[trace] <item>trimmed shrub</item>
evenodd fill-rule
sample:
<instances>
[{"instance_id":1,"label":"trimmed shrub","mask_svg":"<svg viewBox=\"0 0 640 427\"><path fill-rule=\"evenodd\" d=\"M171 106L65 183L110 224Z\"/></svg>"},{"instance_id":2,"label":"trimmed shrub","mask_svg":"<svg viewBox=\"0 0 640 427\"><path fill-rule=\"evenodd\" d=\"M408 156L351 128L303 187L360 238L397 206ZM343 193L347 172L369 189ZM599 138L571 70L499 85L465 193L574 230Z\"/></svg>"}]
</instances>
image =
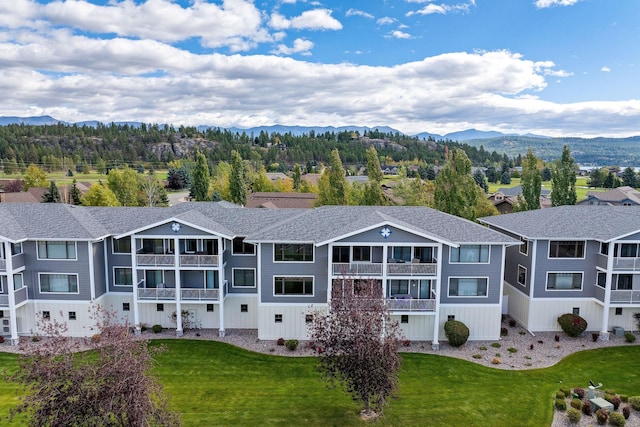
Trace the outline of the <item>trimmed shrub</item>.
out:
<instances>
[{"instance_id":1,"label":"trimmed shrub","mask_svg":"<svg viewBox=\"0 0 640 427\"><path fill-rule=\"evenodd\" d=\"M609 415L607 411L602 409L598 409L595 414L596 414L596 417L598 424L603 425L607 422Z\"/></svg>"},{"instance_id":2,"label":"trimmed shrub","mask_svg":"<svg viewBox=\"0 0 640 427\"><path fill-rule=\"evenodd\" d=\"M571 390L569 388L561 387L559 390L564 393L565 397L570 397L571 395Z\"/></svg>"},{"instance_id":3,"label":"trimmed shrub","mask_svg":"<svg viewBox=\"0 0 640 427\"><path fill-rule=\"evenodd\" d=\"M565 397L564 391L560 390L555 393L555 398L558 399L564 399Z\"/></svg>"},{"instance_id":4,"label":"trimmed shrub","mask_svg":"<svg viewBox=\"0 0 640 427\"><path fill-rule=\"evenodd\" d=\"M591 416L593 412L593 409L590 401L589 400L585 400L583 401L582 412L587 416Z\"/></svg>"},{"instance_id":5,"label":"trimmed shrub","mask_svg":"<svg viewBox=\"0 0 640 427\"><path fill-rule=\"evenodd\" d=\"M480 354L474 354L471 356L475 359L481 359L482 357L482 355Z\"/></svg>"},{"instance_id":6,"label":"trimmed shrub","mask_svg":"<svg viewBox=\"0 0 640 427\"><path fill-rule=\"evenodd\" d=\"M157 324L156 324L152 326L152 330L154 333L158 333L162 332L163 328L161 325Z\"/></svg>"},{"instance_id":7,"label":"trimmed shrub","mask_svg":"<svg viewBox=\"0 0 640 427\"><path fill-rule=\"evenodd\" d=\"M586 330L588 325L586 320L580 316L576 314L571 313L567 313L560 316L557 320L561 327L564 332L568 335L572 337L576 337L582 334Z\"/></svg>"},{"instance_id":8,"label":"trimmed shrub","mask_svg":"<svg viewBox=\"0 0 640 427\"><path fill-rule=\"evenodd\" d=\"M622 413L625 419L628 419L631 413L631 408L630 406L626 406L622 408Z\"/></svg>"},{"instance_id":9,"label":"trimmed shrub","mask_svg":"<svg viewBox=\"0 0 640 427\"><path fill-rule=\"evenodd\" d=\"M3 336L0 336L0 345L2 342L3 344L5 340Z\"/></svg>"},{"instance_id":10,"label":"trimmed shrub","mask_svg":"<svg viewBox=\"0 0 640 427\"><path fill-rule=\"evenodd\" d=\"M500 348L501 346L501 344L497 342L495 342L490 345L495 348Z\"/></svg>"},{"instance_id":11,"label":"trimmed shrub","mask_svg":"<svg viewBox=\"0 0 640 427\"><path fill-rule=\"evenodd\" d=\"M299 343L297 339L289 339L291 340L287 340L284 345L288 350L293 351L297 349Z\"/></svg>"},{"instance_id":12,"label":"trimmed shrub","mask_svg":"<svg viewBox=\"0 0 640 427\"><path fill-rule=\"evenodd\" d=\"M504 327L503 328L502 326L500 335L503 336L507 336L508 334L508 329Z\"/></svg>"},{"instance_id":13,"label":"trimmed shrub","mask_svg":"<svg viewBox=\"0 0 640 427\"><path fill-rule=\"evenodd\" d=\"M449 344L453 347L459 347L465 344L469 336L469 329L463 322L455 320L448 320L444 326L445 334L448 340Z\"/></svg>"},{"instance_id":14,"label":"trimmed shrub","mask_svg":"<svg viewBox=\"0 0 640 427\"><path fill-rule=\"evenodd\" d=\"M285 345L285 341L284 338L280 337L277 341L276 344L279 346L283 346Z\"/></svg>"},{"instance_id":15,"label":"trimmed shrub","mask_svg":"<svg viewBox=\"0 0 640 427\"><path fill-rule=\"evenodd\" d=\"M480 346L479 349L480 350L486 351L487 349L487 347L485 346Z\"/></svg>"},{"instance_id":16,"label":"trimmed shrub","mask_svg":"<svg viewBox=\"0 0 640 427\"><path fill-rule=\"evenodd\" d=\"M554 404L556 409L560 411L564 411L567 409L567 405L565 400L563 399L556 399Z\"/></svg>"},{"instance_id":17,"label":"trimmed shrub","mask_svg":"<svg viewBox=\"0 0 640 427\"><path fill-rule=\"evenodd\" d=\"M633 333L629 332L625 332L624 336L627 343L633 343L636 341L636 337Z\"/></svg>"},{"instance_id":18,"label":"trimmed shrub","mask_svg":"<svg viewBox=\"0 0 640 427\"><path fill-rule=\"evenodd\" d=\"M515 327L517 323L515 320L516 319L509 319L509 326L511 327Z\"/></svg>"},{"instance_id":19,"label":"trimmed shrub","mask_svg":"<svg viewBox=\"0 0 640 427\"><path fill-rule=\"evenodd\" d=\"M509 347L508 350L508 352L512 353L516 353L518 351L517 348L511 347Z\"/></svg>"},{"instance_id":20,"label":"trimmed shrub","mask_svg":"<svg viewBox=\"0 0 640 427\"><path fill-rule=\"evenodd\" d=\"M615 395L616 393L614 389L604 389L604 393L607 394L611 395Z\"/></svg>"},{"instance_id":21,"label":"trimmed shrub","mask_svg":"<svg viewBox=\"0 0 640 427\"><path fill-rule=\"evenodd\" d=\"M573 398L570 402L570 406L580 411L581 410L583 405L581 400L578 398Z\"/></svg>"},{"instance_id":22,"label":"trimmed shrub","mask_svg":"<svg viewBox=\"0 0 640 427\"><path fill-rule=\"evenodd\" d=\"M407 339L402 341L402 345L406 347L410 347L411 345L411 341Z\"/></svg>"},{"instance_id":23,"label":"trimmed shrub","mask_svg":"<svg viewBox=\"0 0 640 427\"><path fill-rule=\"evenodd\" d=\"M585 396L585 390L582 388L574 388L573 391L574 394L581 399L583 399Z\"/></svg>"},{"instance_id":24,"label":"trimmed shrub","mask_svg":"<svg viewBox=\"0 0 640 427\"><path fill-rule=\"evenodd\" d=\"M618 410L621 403L621 399L619 397L615 396L614 396L609 402L613 404L614 410Z\"/></svg>"},{"instance_id":25,"label":"trimmed shrub","mask_svg":"<svg viewBox=\"0 0 640 427\"><path fill-rule=\"evenodd\" d=\"M629 397L628 401L632 408L637 411L640 411L640 396L632 396L630 397Z\"/></svg>"},{"instance_id":26,"label":"trimmed shrub","mask_svg":"<svg viewBox=\"0 0 640 427\"><path fill-rule=\"evenodd\" d=\"M626 402L624 403L628 402L629 398L629 396L627 395L622 394L620 395L619 396L621 400L621 402Z\"/></svg>"},{"instance_id":27,"label":"trimmed shrub","mask_svg":"<svg viewBox=\"0 0 640 427\"><path fill-rule=\"evenodd\" d=\"M491 363L496 365L501 363L501 359L498 357L494 357L496 358L493 358Z\"/></svg>"},{"instance_id":28,"label":"trimmed shrub","mask_svg":"<svg viewBox=\"0 0 640 427\"><path fill-rule=\"evenodd\" d=\"M609 417L608 421L610 425L617 427L624 427L626 423L624 416L621 413L617 412L612 412L609 416Z\"/></svg>"},{"instance_id":29,"label":"trimmed shrub","mask_svg":"<svg viewBox=\"0 0 640 427\"><path fill-rule=\"evenodd\" d=\"M97 333L91 336L91 342L95 343L99 343L101 340L101 335L98 333Z\"/></svg>"},{"instance_id":30,"label":"trimmed shrub","mask_svg":"<svg viewBox=\"0 0 640 427\"><path fill-rule=\"evenodd\" d=\"M575 424L579 423L580 420L582 415L580 411L574 408L569 408L567 411L567 417L570 423Z\"/></svg>"},{"instance_id":31,"label":"trimmed shrub","mask_svg":"<svg viewBox=\"0 0 640 427\"><path fill-rule=\"evenodd\" d=\"M609 393L605 393L604 398L606 400L612 403L612 400L615 396L615 394Z\"/></svg>"}]
</instances>

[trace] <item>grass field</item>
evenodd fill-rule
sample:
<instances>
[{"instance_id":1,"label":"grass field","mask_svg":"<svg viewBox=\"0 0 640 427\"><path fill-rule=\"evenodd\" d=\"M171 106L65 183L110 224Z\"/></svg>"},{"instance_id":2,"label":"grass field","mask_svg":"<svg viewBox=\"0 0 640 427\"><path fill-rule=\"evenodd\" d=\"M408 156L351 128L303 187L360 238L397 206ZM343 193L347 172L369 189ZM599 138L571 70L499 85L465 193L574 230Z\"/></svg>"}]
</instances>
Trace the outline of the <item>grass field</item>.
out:
<instances>
[{"instance_id":1,"label":"grass field","mask_svg":"<svg viewBox=\"0 0 640 427\"><path fill-rule=\"evenodd\" d=\"M600 192L607 191L610 189L598 188L588 188L588 177L577 177L576 182L576 189L577 201L583 200L587 198L587 191ZM491 193L495 192L500 188L511 188L520 185L521 181L520 178L512 178L510 184L504 185L499 183L495 184L489 184L489 192ZM547 181L542 183L543 189L552 190L552 186L551 181Z\"/></svg>"},{"instance_id":2,"label":"grass field","mask_svg":"<svg viewBox=\"0 0 640 427\"><path fill-rule=\"evenodd\" d=\"M551 368L525 371L508 371L484 367L466 361L425 354L403 354L398 397L389 402L384 417L375 425L386 426L436 425L441 426L535 426L550 425L553 414L553 394L560 387L586 387L590 378L621 394L640 395L640 345L600 349L575 353ZM282 425L343 426L362 425L359 416L360 407L339 389L328 389L316 370L315 358L287 358L250 352L218 342L179 340L158 340L153 345L164 343L168 350L159 356L156 371L171 398L171 407L180 413L184 426L259 425ZM16 386L0 380L0 425L11 407L16 404ZM15 369L16 355L0 353L0 370Z\"/></svg>"}]
</instances>

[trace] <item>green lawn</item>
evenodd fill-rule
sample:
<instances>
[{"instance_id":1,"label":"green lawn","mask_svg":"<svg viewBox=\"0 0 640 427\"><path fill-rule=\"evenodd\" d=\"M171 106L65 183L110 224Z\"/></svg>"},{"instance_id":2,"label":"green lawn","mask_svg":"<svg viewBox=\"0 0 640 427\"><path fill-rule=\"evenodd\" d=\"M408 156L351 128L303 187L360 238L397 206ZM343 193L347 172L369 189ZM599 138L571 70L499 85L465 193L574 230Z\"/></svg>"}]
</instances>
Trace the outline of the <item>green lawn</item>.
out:
<instances>
[{"instance_id":1,"label":"green lawn","mask_svg":"<svg viewBox=\"0 0 640 427\"><path fill-rule=\"evenodd\" d=\"M550 368L525 371L508 371L484 367L462 360L422 354L404 354L398 399L392 399L385 412L385 416L377 425L385 426L416 425L533 426L550 425L553 412L553 394L560 387L586 386L590 378L621 394L640 395L640 345L579 352ZM180 340L154 341L165 344L168 350L158 358L157 372L171 398L171 406L180 413L185 426L218 425L308 425L339 426L362 425L358 417L360 408L339 389L329 389L319 379L313 358L287 358L254 353L217 342ZM16 402L14 385L0 381L0 416L4 417ZM15 369L15 355L0 353L0 370Z\"/></svg>"},{"instance_id":2,"label":"green lawn","mask_svg":"<svg viewBox=\"0 0 640 427\"><path fill-rule=\"evenodd\" d=\"M588 188L588 177L577 177L576 182L576 189L577 201L583 200L587 198L587 191L600 192L607 191L610 189L600 188ZM500 188L511 188L517 186L521 184L520 178L512 178L511 183L507 185L502 184L498 183L494 184L489 183L489 192L491 193L495 192ZM544 189L551 190L552 186L551 181L542 182L542 186Z\"/></svg>"}]
</instances>

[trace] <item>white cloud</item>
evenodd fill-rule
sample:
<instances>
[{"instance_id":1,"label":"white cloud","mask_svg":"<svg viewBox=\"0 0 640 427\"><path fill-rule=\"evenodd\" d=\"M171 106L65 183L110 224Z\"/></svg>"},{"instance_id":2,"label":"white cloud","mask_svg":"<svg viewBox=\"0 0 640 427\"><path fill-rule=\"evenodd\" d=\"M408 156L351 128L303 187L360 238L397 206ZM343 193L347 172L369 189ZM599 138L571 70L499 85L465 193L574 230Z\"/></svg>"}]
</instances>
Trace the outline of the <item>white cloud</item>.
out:
<instances>
[{"instance_id":1,"label":"white cloud","mask_svg":"<svg viewBox=\"0 0 640 427\"><path fill-rule=\"evenodd\" d=\"M288 47L282 44L278 45L277 49L272 50L272 53L279 55L290 55L298 53L306 56L311 55L310 51L314 46L313 42L303 39L299 38L294 41L293 47Z\"/></svg>"},{"instance_id":2,"label":"white cloud","mask_svg":"<svg viewBox=\"0 0 640 427\"><path fill-rule=\"evenodd\" d=\"M582 0L535 0L534 3L537 8L541 9L543 8L547 8L555 6L571 6L577 3Z\"/></svg>"},{"instance_id":3,"label":"white cloud","mask_svg":"<svg viewBox=\"0 0 640 427\"><path fill-rule=\"evenodd\" d=\"M374 19L374 16L371 14L360 10L354 9L350 9L344 14L348 17L353 16L358 16L370 19Z\"/></svg>"},{"instance_id":4,"label":"white cloud","mask_svg":"<svg viewBox=\"0 0 640 427\"><path fill-rule=\"evenodd\" d=\"M396 19L391 17L386 16L382 18L381 18L376 21L376 24L381 25L389 25L394 23L398 21Z\"/></svg>"},{"instance_id":5,"label":"white cloud","mask_svg":"<svg viewBox=\"0 0 640 427\"><path fill-rule=\"evenodd\" d=\"M395 31L391 31L388 35L389 38L404 39L409 39L413 38L411 35L405 32L398 30L393 30Z\"/></svg>"},{"instance_id":6,"label":"white cloud","mask_svg":"<svg viewBox=\"0 0 640 427\"><path fill-rule=\"evenodd\" d=\"M300 15L289 19L277 13L272 14L269 23L270 27L277 29L287 29L328 30L338 30L342 29L342 24L337 20L331 16L332 11L328 9L316 9L312 10L306 11Z\"/></svg>"},{"instance_id":7,"label":"white cloud","mask_svg":"<svg viewBox=\"0 0 640 427\"><path fill-rule=\"evenodd\" d=\"M606 66L603 66L601 69L602 72L609 72L611 71L610 67Z\"/></svg>"},{"instance_id":8,"label":"white cloud","mask_svg":"<svg viewBox=\"0 0 640 427\"><path fill-rule=\"evenodd\" d=\"M446 14L450 12L468 12L470 7L475 5L474 1L470 3L463 3L454 5L440 4L439 5L432 3L427 4L425 7L416 11L411 11L406 13L406 17L417 15ZM416 1L421 3L423 1Z\"/></svg>"}]
</instances>

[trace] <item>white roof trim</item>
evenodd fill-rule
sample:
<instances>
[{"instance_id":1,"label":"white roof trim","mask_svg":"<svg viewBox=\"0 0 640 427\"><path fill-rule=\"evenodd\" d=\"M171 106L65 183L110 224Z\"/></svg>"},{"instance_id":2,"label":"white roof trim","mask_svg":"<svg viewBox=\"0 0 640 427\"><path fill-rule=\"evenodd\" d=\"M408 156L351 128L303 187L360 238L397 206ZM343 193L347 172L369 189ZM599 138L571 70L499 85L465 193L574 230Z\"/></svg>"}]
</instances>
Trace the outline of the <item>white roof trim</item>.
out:
<instances>
[{"instance_id":1,"label":"white roof trim","mask_svg":"<svg viewBox=\"0 0 640 427\"><path fill-rule=\"evenodd\" d=\"M196 225L179 218L171 217L164 220L159 221L155 223L149 224L127 232L118 235L112 236L116 239L120 239L147 230L172 222L177 222L181 224L204 232L213 235L231 240L234 238L222 233L217 232L213 230L209 230L201 226Z\"/></svg>"}]
</instances>

